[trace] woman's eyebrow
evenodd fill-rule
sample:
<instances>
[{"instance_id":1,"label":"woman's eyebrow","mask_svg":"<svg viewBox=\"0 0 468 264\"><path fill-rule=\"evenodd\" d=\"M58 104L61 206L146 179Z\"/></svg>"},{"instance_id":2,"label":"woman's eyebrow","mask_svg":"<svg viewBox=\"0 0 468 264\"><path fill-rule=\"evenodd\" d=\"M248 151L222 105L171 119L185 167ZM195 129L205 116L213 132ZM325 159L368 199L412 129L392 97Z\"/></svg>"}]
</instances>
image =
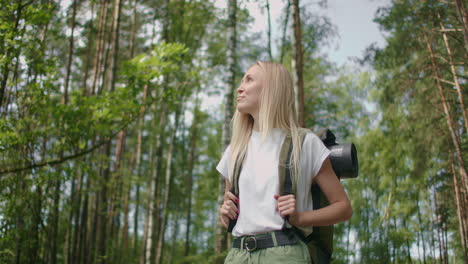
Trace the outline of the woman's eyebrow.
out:
<instances>
[{"instance_id":1,"label":"woman's eyebrow","mask_svg":"<svg viewBox=\"0 0 468 264\"><path fill-rule=\"evenodd\" d=\"M245 78L250 77L254 78L253 77L253 75L252 74L248 74L243 78L242 78L241 82L243 82Z\"/></svg>"}]
</instances>

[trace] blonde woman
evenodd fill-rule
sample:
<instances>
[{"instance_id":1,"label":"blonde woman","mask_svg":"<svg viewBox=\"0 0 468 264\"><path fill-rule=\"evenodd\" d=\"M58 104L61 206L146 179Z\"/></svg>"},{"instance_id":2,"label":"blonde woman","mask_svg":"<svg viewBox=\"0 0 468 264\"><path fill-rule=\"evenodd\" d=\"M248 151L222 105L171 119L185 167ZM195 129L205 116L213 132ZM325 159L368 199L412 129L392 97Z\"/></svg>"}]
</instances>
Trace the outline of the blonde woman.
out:
<instances>
[{"instance_id":1,"label":"blonde woman","mask_svg":"<svg viewBox=\"0 0 468 264\"><path fill-rule=\"evenodd\" d=\"M285 220L302 230L310 230L314 226L325 226L348 220L352 214L352 208L343 187L334 172L328 157L330 152L315 134L307 133L302 144L299 144L299 126L295 108L292 82L289 72L281 64L258 61L247 70L238 89L237 106L232 122L232 135L230 143L216 168L222 175L226 182L224 202L219 210L222 222L227 228L230 219L237 221L232 231L233 239L232 246L224 263L311 263L307 247L297 236L291 235L290 228L286 228ZM282 143L287 133L291 134L293 146L291 160L291 166L297 174L296 187L296 196L292 195L279 196L278 162ZM319 210L313 210L310 188L313 180L318 184L331 204ZM238 156L244 158L238 182L239 198L230 192L235 161ZM255 249L248 245L247 240L255 241Z\"/></svg>"}]
</instances>

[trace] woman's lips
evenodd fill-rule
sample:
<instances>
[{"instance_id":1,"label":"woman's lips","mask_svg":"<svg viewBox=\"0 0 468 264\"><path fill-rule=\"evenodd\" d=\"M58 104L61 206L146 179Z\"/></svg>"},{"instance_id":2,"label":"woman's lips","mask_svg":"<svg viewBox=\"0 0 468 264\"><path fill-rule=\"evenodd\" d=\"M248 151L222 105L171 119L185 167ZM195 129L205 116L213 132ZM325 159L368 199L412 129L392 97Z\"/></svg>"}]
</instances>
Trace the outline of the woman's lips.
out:
<instances>
[{"instance_id":1,"label":"woman's lips","mask_svg":"<svg viewBox=\"0 0 468 264\"><path fill-rule=\"evenodd\" d=\"M237 101L239 101L245 98L246 97L238 97Z\"/></svg>"}]
</instances>

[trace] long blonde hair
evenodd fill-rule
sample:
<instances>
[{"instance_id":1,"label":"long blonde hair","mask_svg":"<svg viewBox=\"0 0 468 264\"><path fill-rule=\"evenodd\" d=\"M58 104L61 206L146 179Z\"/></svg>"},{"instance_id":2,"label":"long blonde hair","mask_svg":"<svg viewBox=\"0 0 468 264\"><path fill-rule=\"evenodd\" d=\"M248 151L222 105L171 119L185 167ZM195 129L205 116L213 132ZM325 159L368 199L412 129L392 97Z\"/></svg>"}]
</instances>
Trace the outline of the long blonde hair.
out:
<instances>
[{"instance_id":1,"label":"long blonde hair","mask_svg":"<svg viewBox=\"0 0 468 264\"><path fill-rule=\"evenodd\" d=\"M293 86L291 76L289 72L285 67L278 63L270 62L258 61L249 68L257 65L261 68L264 74L263 85L260 93L259 124L263 141L270 134L273 128L279 128L289 133L292 138L293 148L291 162L288 166L294 170L295 175L298 175L299 169L301 147L299 133L299 124L295 104ZM241 113L236 109L231 123L232 129L232 135L230 143L230 150L231 154L230 163L230 172L232 173L234 168L237 156L239 155L240 160L245 160L249 139L252 132L254 121L253 117L247 113Z\"/></svg>"}]
</instances>

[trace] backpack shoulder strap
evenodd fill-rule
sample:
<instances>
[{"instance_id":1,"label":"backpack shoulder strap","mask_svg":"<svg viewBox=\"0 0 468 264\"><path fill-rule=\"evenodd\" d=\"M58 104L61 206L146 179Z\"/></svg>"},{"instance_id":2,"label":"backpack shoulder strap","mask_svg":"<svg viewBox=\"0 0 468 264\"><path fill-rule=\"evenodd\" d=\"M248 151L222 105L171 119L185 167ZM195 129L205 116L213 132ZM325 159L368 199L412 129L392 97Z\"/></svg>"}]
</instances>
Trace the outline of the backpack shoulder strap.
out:
<instances>
[{"instance_id":1,"label":"backpack shoulder strap","mask_svg":"<svg viewBox=\"0 0 468 264\"><path fill-rule=\"evenodd\" d=\"M239 153L236 158L236 161L234 166L233 175L233 181L231 187L231 191L234 195L238 196L239 194L239 179L240 173L242 169L243 159L241 159Z\"/></svg>"},{"instance_id":2,"label":"backpack shoulder strap","mask_svg":"<svg viewBox=\"0 0 468 264\"><path fill-rule=\"evenodd\" d=\"M241 160L239 156L241 155L236 156L236 161L234 167L233 176L233 180L231 184L231 187L230 192L234 194L237 197L239 197L239 178L242 167L243 159ZM232 232L232 231L238 221L235 219L229 219L229 224L227 230L228 232Z\"/></svg>"},{"instance_id":3,"label":"backpack shoulder strap","mask_svg":"<svg viewBox=\"0 0 468 264\"><path fill-rule=\"evenodd\" d=\"M278 167L279 185L279 189L280 187L279 193L281 196L293 193L292 182L290 175L289 164L288 162L292 153L292 139L290 133L286 134L286 135L281 148L280 153Z\"/></svg>"},{"instance_id":4,"label":"backpack shoulder strap","mask_svg":"<svg viewBox=\"0 0 468 264\"><path fill-rule=\"evenodd\" d=\"M280 153L278 168L279 168L279 186L280 190L279 191L280 195L296 194L296 176L293 172L289 166L291 160L292 154L293 145L292 141L292 137L290 133L287 133L282 145ZM305 128L299 128L299 136L301 144L302 144L304 140L307 133L312 131Z\"/></svg>"}]
</instances>

